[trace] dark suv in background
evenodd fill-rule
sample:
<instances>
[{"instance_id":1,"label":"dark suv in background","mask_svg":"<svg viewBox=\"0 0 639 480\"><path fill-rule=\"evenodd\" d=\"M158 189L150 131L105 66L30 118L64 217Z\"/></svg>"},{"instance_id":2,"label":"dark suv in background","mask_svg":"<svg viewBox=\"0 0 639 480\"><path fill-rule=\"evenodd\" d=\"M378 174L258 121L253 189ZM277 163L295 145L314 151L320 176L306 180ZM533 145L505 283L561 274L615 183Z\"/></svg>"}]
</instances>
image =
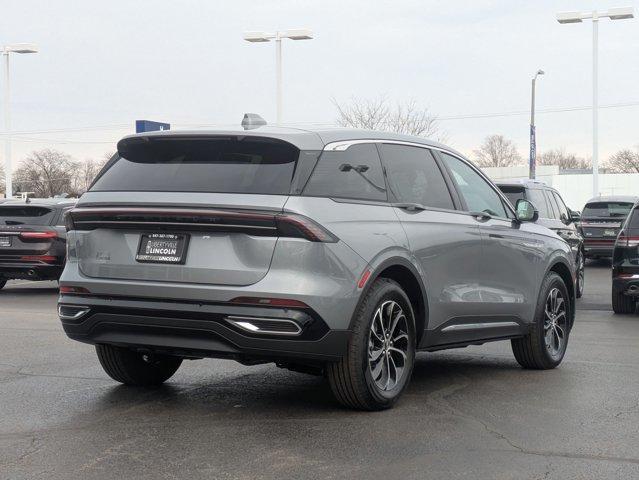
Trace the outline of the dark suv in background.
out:
<instances>
[{"instance_id":1,"label":"dark suv in background","mask_svg":"<svg viewBox=\"0 0 639 480\"><path fill-rule=\"evenodd\" d=\"M519 182L496 182L498 186L514 206L519 199L527 199L536 207L539 213L539 217L536 222L554 231L569 244L574 255L577 269L576 296L581 299L584 289L585 267L584 240L577 226L579 214L568 208L557 190L539 181L528 180Z\"/></svg>"},{"instance_id":2,"label":"dark suv in background","mask_svg":"<svg viewBox=\"0 0 639 480\"><path fill-rule=\"evenodd\" d=\"M10 200L0 203L0 289L11 279L44 280L55 280L59 278L64 267L66 252L66 231L64 225L64 213L71 209L77 200L63 199L32 199L28 200Z\"/></svg>"},{"instance_id":3,"label":"dark suv in background","mask_svg":"<svg viewBox=\"0 0 639 480\"><path fill-rule=\"evenodd\" d=\"M587 202L581 214L580 227L584 241L585 252L586 258L608 258L612 257L616 239L627 216L639 198L634 196L600 196L591 199Z\"/></svg>"},{"instance_id":4,"label":"dark suv in background","mask_svg":"<svg viewBox=\"0 0 639 480\"><path fill-rule=\"evenodd\" d=\"M634 313L639 301L639 201L628 216L618 236L614 247L612 265L612 305L615 313Z\"/></svg>"}]
</instances>

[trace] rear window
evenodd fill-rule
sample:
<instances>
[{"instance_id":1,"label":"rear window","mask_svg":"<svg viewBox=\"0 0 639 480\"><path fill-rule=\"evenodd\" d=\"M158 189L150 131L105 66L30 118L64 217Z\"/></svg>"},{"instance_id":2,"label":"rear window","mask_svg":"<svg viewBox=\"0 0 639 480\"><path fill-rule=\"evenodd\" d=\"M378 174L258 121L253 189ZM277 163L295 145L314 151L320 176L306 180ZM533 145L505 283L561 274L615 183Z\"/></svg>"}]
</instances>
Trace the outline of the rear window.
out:
<instances>
[{"instance_id":1,"label":"rear window","mask_svg":"<svg viewBox=\"0 0 639 480\"><path fill-rule=\"evenodd\" d=\"M53 211L48 208L40 206L0 206L0 225L49 225L52 220L53 215Z\"/></svg>"},{"instance_id":2,"label":"rear window","mask_svg":"<svg viewBox=\"0 0 639 480\"><path fill-rule=\"evenodd\" d=\"M188 139L164 137L148 139L142 138L121 142L118 146L119 156L93 184L90 191L162 191L265 194L288 194L300 151L290 144L272 139L250 138L209 137Z\"/></svg>"},{"instance_id":3,"label":"rear window","mask_svg":"<svg viewBox=\"0 0 639 480\"><path fill-rule=\"evenodd\" d=\"M582 217L626 217L632 208L634 204L623 202L594 202L586 204L582 213Z\"/></svg>"},{"instance_id":4,"label":"rear window","mask_svg":"<svg viewBox=\"0 0 639 480\"><path fill-rule=\"evenodd\" d=\"M522 187L503 186L499 186L500 189L508 199L513 206L516 206L518 200L525 198L524 192L524 188Z\"/></svg>"},{"instance_id":5,"label":"rear window","mask_svg":"<svg viewBox=\"0 0 639 480\"><path fill-rule=\"evenodd\" d=\"M635 208L632 214L632 216L629 222L629 227L633 229L639 229L639 207L638 207L636 208Z\"/></svg>"}]
</instances>

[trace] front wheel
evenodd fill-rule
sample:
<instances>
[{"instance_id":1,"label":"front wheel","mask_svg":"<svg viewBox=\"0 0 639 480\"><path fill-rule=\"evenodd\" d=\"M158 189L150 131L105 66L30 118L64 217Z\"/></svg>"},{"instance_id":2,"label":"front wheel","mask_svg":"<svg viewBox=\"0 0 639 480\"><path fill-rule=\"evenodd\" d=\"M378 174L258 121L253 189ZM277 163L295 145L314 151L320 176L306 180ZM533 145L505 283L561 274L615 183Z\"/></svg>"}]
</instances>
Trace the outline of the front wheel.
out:
<instances>
[{"instance_id":1,"label":"front wheel","mask_svg":"<svg viewBox=\"0 0 639 480\"><path fill-rule=\"evenodd\" d=\"M332 391L339 402L348 407L363 410L381 410L391 407L397 400L408 383L411 376L415 357L415 323L413 311L407 295L397 283L389 279L379 278L371 287L358 310L353 327L353 331L346 355L338 362L327 365L327 375Z\"/></svg>"},{"instance_id":2,"label":"front wheel","mask_svg":"<svg viewBox=\"0 0 639 480\"><path fill-rule=\"evenodd\" d=\"M125 348L108 345L96 345L96 352L99 360L105 372L113 379L126 385L145 386L158 385L169 379L177 370L182 362L181 358L172 356L155 354L144 354Z\"/></svg>"},{"instance_id":3,"label":"front wheel","mask_svg":"<svg viewBox=\"0 0 639 480\"><path fill-rule=\"evenodd\" d=\"M562 278L554 272L550 272L546 277L543 282L534 320L529 334L522 338L511 340L512 350L517 361L522 367L532 369L552 369L560 364L566 352L570 331L571 305L568 291Z\"/></svg>"}]
</instances>

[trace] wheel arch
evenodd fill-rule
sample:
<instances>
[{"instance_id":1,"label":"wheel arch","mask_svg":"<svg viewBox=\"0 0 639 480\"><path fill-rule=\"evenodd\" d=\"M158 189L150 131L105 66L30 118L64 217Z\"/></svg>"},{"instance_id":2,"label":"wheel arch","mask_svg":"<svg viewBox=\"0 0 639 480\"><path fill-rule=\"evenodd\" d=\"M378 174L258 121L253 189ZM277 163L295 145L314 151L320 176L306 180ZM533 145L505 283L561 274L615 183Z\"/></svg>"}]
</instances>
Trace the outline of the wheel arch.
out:
<instances>
[{"instance_id":1,"label":"wheel arch","mask_svg":"<svg viewBox=\"0 0 639 480\"><path fill-rule=\"evenodd\" d=\"M419 345L427 327L428 319L428 299L424 283L418 270L409 260L403 257L390 257L378 264L371 272L361 293L355 309L352 315L349 327L351 329L363 300L377 278L387 278L393 280L398 283L409 297L415 318L416 345Z\"/></svg>"}]
</instances>

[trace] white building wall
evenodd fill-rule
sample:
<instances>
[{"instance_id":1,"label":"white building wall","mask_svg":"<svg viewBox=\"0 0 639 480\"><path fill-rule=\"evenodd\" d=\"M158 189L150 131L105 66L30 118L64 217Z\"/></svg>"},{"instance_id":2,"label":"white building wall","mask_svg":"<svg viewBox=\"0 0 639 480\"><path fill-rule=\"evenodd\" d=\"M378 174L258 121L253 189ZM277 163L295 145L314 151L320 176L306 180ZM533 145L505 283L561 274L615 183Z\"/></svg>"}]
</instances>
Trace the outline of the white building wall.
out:
<instances>
[{"instance_id":1,"label":"white building wall","mask_svg":"<svg viewBox=\"0 0 639 480\"><path fill-rule=\"evenodd\" d=\"M592 174L573 174L559 175L559 166L537 166L537 179L557 189L566 203L571 209L581 211L584 205L592 196ZM639 173L631 174L599 174L600 195L634 195L639 196ZM494 181L520 180L528 178L528 165L524 166L504 167L490 167L481 169Z\"/></svg>"}]
</instances>

